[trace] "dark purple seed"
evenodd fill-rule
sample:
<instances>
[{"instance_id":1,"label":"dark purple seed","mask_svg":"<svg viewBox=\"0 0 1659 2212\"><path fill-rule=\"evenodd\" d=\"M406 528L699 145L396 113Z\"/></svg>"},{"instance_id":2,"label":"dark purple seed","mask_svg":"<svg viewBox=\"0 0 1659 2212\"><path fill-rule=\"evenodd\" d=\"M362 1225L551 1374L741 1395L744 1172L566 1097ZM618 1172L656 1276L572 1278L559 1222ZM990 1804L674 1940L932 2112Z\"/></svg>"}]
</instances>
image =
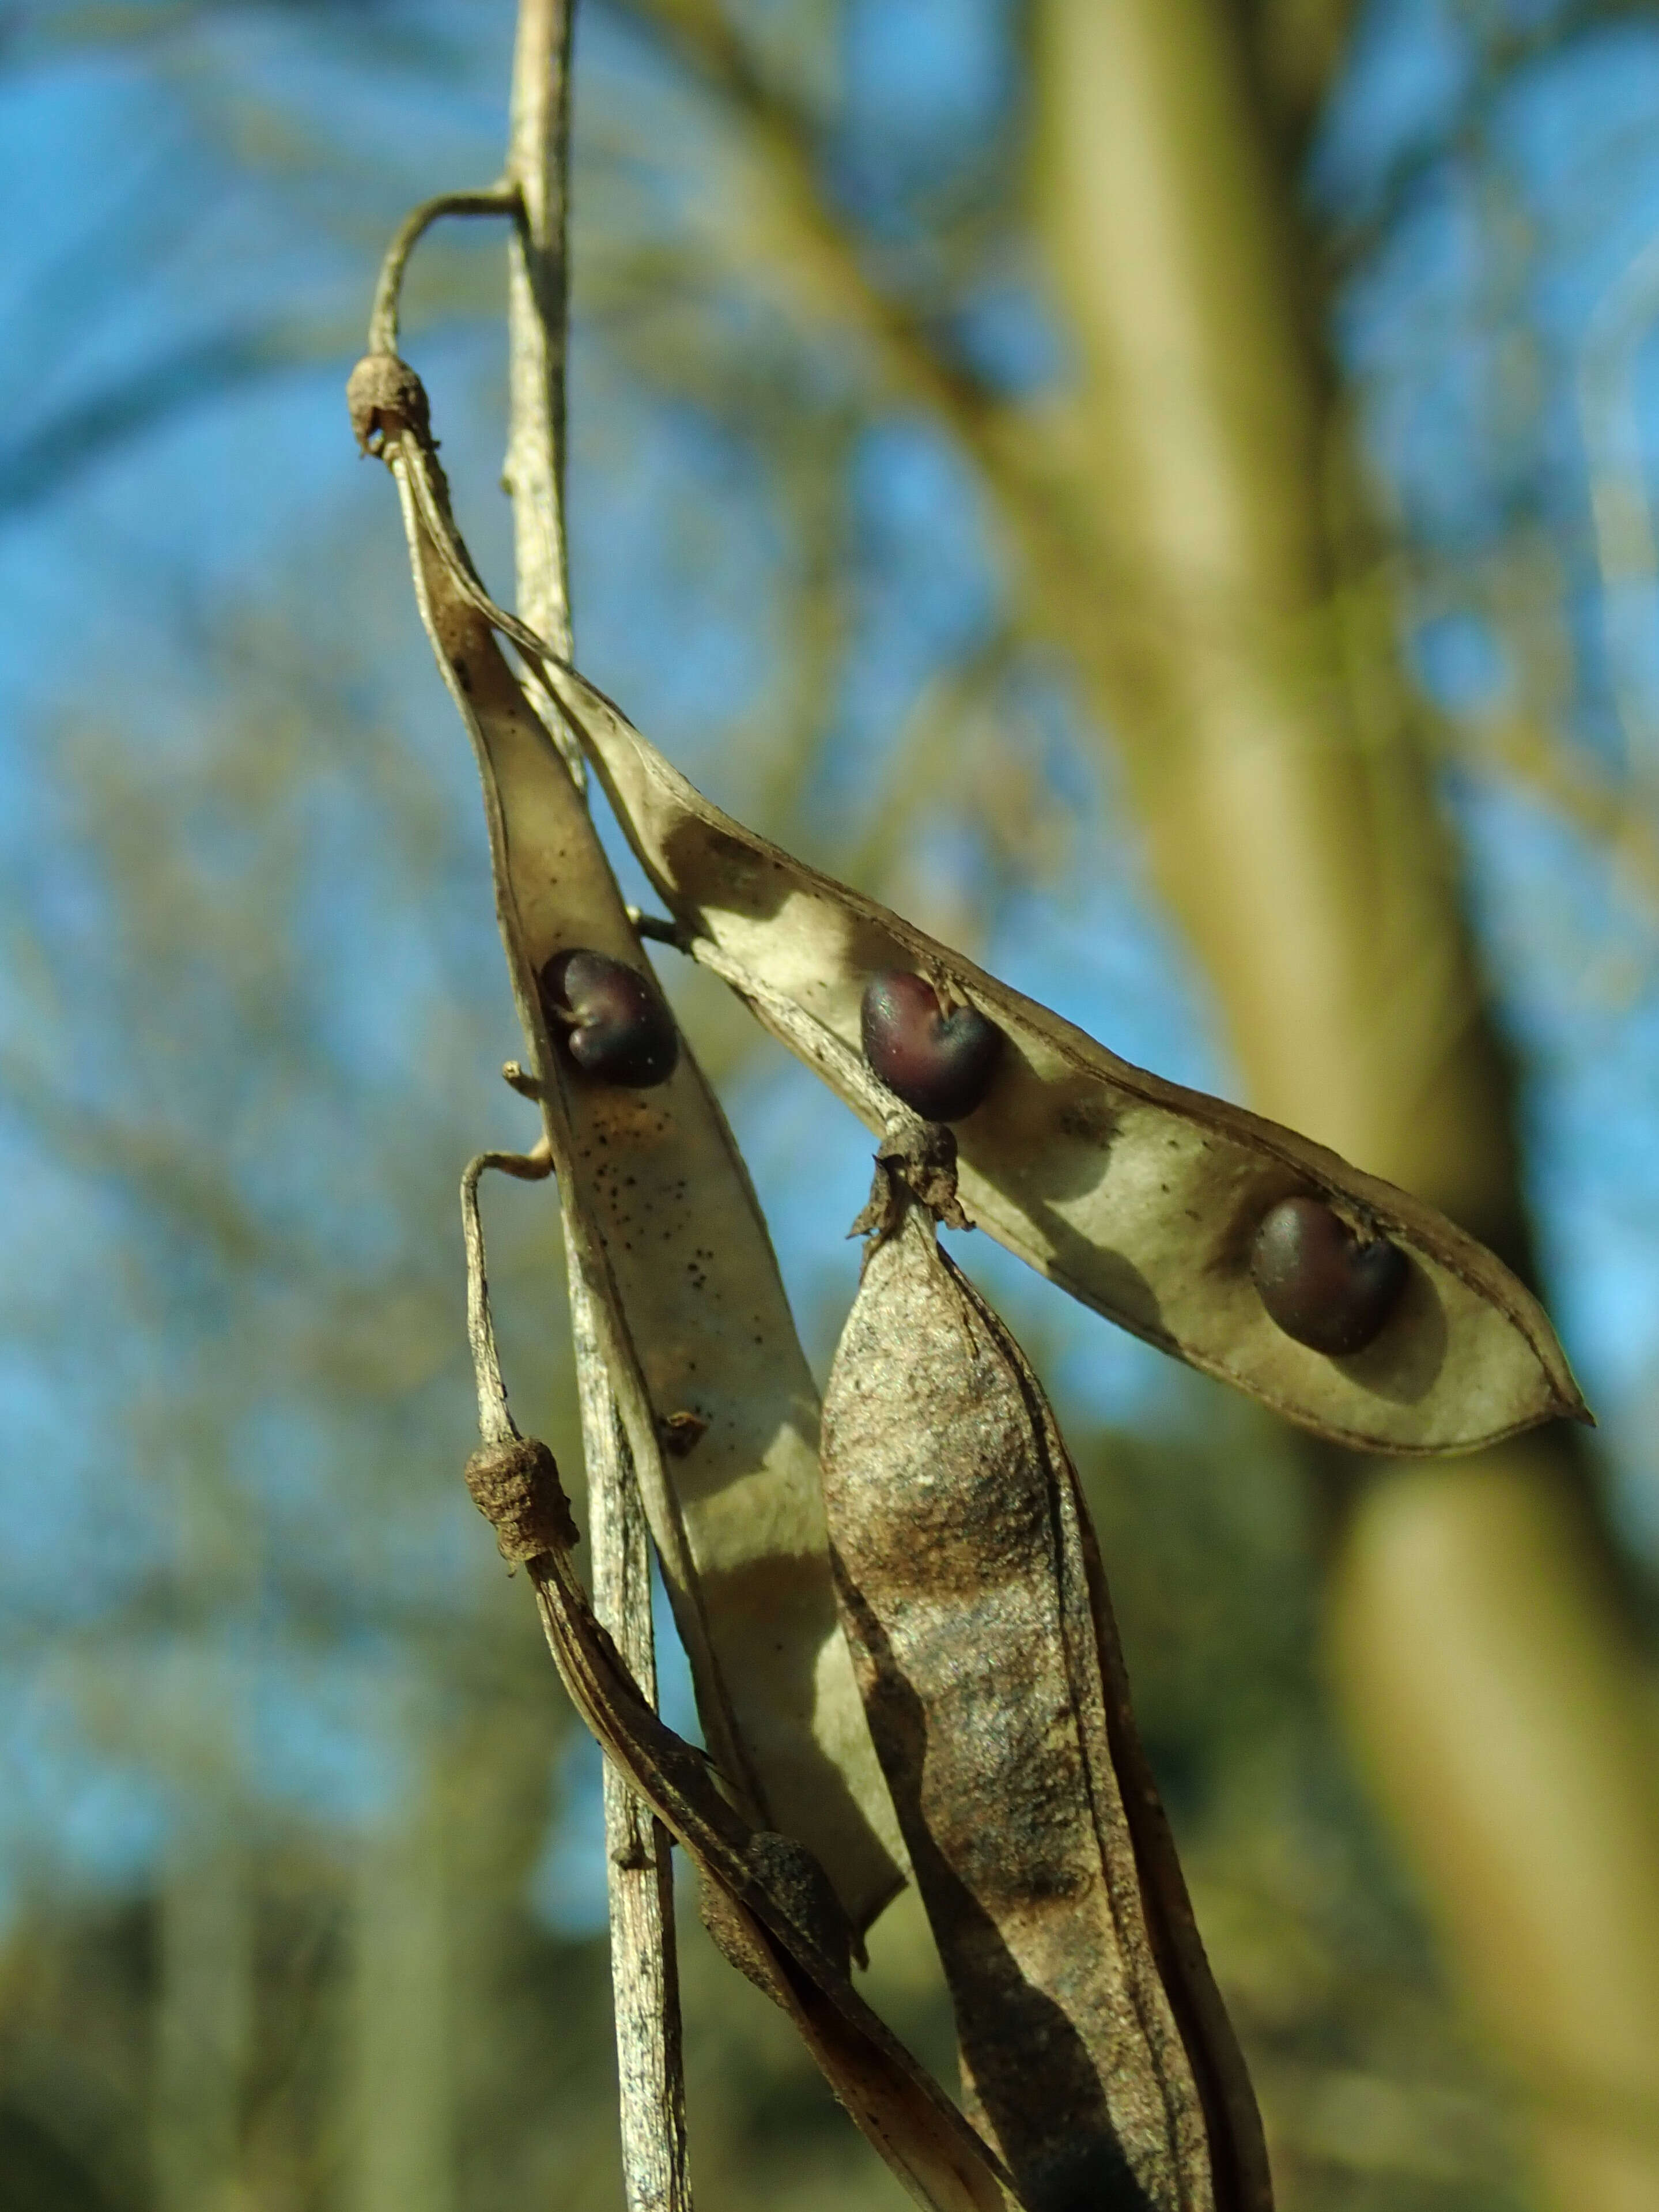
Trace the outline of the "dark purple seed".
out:
<instances>
[{"instance_id":1,"label":"dark purple seed","mask_svg":"<svg viewBox=\"0 0 1659 2212\"><path fill-rule=\"evenodd\" d=\"M900 1099L930 1121L952 1121L971 1114L988 1092L1004 1042L1003 1033L973 1006L962 1004L945 1012L933 987L920 975L900 969L875 974L866 987L860 1008L863 1051L872 1071Z\"/></svg>"},{"instance_id":2,"label":"dark purple seed","mask_svg":"<svg viewBox=\"0 0 1659 2212\"><path fill-rule=\"evenodd\" d=\"M659 1085L672 1074L678 1058L678 1038L674 1021L653 982L636 969L598 951L574 949L556 955L543 965L538 979L549 1021L562 1036L570 1058L586 1076L607 1085L640 1088Z\"/></svg>"},{"instance_id":3,"label":"dark purple seed","mask_svg":"<svg viewBox=\"0 0 1659 2212\"><path fill-rule=\"evenodd\" d=\"M1286 1198L1270 1210L1257 1230L1251 1257L1251 1273L1269 1317L1289 1336L1320 1352L1338 1357L1363 1350L1377 1337L1402 1292L1409 1270L1404 1254L1381 1235L1363 1240L1324 1200L1305 1194Z\"/></svg>"}]
</instances>

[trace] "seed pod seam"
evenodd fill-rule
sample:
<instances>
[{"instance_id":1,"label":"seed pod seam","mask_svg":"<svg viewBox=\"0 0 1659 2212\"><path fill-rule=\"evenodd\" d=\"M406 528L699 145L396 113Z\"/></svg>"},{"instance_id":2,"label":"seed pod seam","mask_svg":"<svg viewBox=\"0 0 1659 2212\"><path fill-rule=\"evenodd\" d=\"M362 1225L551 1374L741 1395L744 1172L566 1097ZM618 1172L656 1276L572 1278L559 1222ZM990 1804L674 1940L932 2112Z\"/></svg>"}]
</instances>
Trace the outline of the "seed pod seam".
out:
<instances>
[{"instance_id":1,"label":"seed pod seam","mask_svg":"<svg viewBox=\"0 0 1659 2212\"><path fill-rule=\"evenodd\" d=\"M882 1169L901 1215L890 1235L875 1237L826 1392L823 1466L838 1592L872 1727L953 1991L963 2051L964 2083L1030 2203L1062 2203L1132 2184L1156 2212L1265 2212L1269 2191L1254 2100L1198 1940L1168 1835L1147 1814L1145 1761L1123 1755L1133 1738L1120 1658L1074 1472L1039 1383L1006 1328L938 1244L931 1221L888 1165ZM1033 2076L1027 2045L1036 2036L1045 2053Z\"/></svg>"},{"instance_id":2,"label":"seed pod seam","mask_svg":"<svg viewBox=\"0 0 1659 2212\"><path fill-rule=\"evenodd\" d=\"M1139 1247L1144 1261L1170 1241L1181 1247L1181 1271L1158 1293L1109 1238L1123 1228L1121 1206L1076 1226L1036 1188L1020 1201L1017 1158L980 1164L971 1147L963 1167L971 1214L1019 1257L1135 1334L1251 1394L1289 1419L1345 1445L1413 1456L1475 1449L1554 1417L1591 1419L1542 1308L1501 1264L1431 1208L1285 1129L1130 1066L1057 1016L1000 983L877 904L790 858L705 801L607 699L513 617L493 606L467 562L443 540L459 592L540 667L574 738L592 761L641 861L685 934L689 949L733 986L754 1012L876 1128L887 1124L859 1053L848 1050L828 1004L848 942L861 930L879 944L854 978L899 957L945 977L1024 1048L1016 1055L1044 1093L1057 1087L1030 1058L1059 1062L1107 1101L1057 1100L1043 1145L1042 1099L1025 1102L1026 1146L1053 1170L1078 1127L1105 1118L1104 1178L1121 1097L1162 1121L1204 1132L1200 1154L1221 1147L1278 1165L1286 1179L1258 1194L1254 1218L1289 1191L1310 1184L1333 1205L1355 1205L1384 1219L1423 1274L1430 1310L1390 1376L1364 1377L1285 1359L1283 1343L1244 1362L1253 1310L1221 1316L1186 1310L1182 1326L1168 1325L1160 1305L1181 1278L1201 1281L1224 1255L1192 1231L1169 1231L1180 1207ZM1462 1365L1452 1373L1435 1273L1469 1293L1456 1322ZM1196 1188L1186 1217L1225 1238L1224 1196ZM743 913L732 904L732 890L763 878L768 896ZM1530 1356L1524 1361L1482 1316L1501 1317ZM812 921L812 903L836 911L834 929ZM416 482L429 509L440 503L424 473ZM1101 1129L1084 1131L1099 1152Z\"/></svg>"},{"instance_id":3,"label":"seed pod seam","mask_svg":"<svg viewBox=\"0 0 1659 2212\"><path fill-rule=\"evenodd\" d=\"M720 1109L688 1053L669 1086L641 1097L573 1081L547 1028L534 973L560 945L581 942L644 960L579 793L501 653L434 483L436 464L416 440L388 438L422 607L442 673L478 753L509 971L532 1052L567 1220L589 1287L637 1473L693 1665L711 1746L766 1825L811 1833L856 1925L865 1926L902 1881L902 1852L836 1623L816 1473L817 1395L797 1343L759 1208ZM677 1291L628 1228L628 1175L605 1132L620 1130L684 1151L684 1174L657 1194L675 1239L702 1234L708 1291ZM666 1464L658 1420L683 1415L719 1422ZM697 1362L701 1328L725 1378ZM642 1310L645 1324L636 1340L629 1309ZM502 779L514 778L510 812Z\"/></svg>"},{"instance_id":4,"label":"seed pod seam","mask_svg":"<svg viewBox=\"0 0 1659 2212\"><path fill-rule=\"evenodd\" d=\"M1129 1066L1079 1030L866 897L782 854L702 798L605 697L565 665L549 662L547 678L656 889L698 957L712 944L711 967L874 1128L883 1125L867 1087L842 1065L847 1053L859 1062L857 1008L866 979L880 968L935 969L1006 1035L1002 1068L988 1099L960 1127L963 1201L971 1218L1030 1264L1115 1322L1336 1442L1413 1456L1473 1449L1556 1416L1589 1417L1543 1309L1504 1266L1433 1209L1278 1125ZM1243 1267L1239 1238L1278 1200L1300 1188L1371 1214L1413 1262L1412 1309L1384 1344L1338 1361L1285 1340L1266 1316ZM842 1054L815 1045L813 1024L841 1043ZM789 1000L805 1021L781 1018L779 1000Z\"/></svg>"}]
</instances>

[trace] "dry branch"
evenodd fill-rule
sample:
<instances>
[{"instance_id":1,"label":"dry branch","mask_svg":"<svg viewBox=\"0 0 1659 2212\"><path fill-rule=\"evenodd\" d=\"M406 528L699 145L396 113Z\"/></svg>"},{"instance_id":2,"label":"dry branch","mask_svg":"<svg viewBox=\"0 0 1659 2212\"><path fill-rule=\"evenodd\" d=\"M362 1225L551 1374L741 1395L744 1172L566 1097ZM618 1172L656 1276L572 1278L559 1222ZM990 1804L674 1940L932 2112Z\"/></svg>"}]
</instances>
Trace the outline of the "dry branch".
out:
<instances>
[{"instance_id":1,"label":"dry branch","mask_svg":"<svg viewBox=\"0 0 1659 2212\"><path fill-rule=\"evenodd\" d=\"M522 211L511 251L508 301L509 434L504 480L514 503L518 602L526 621L568 653L571 646L562 493L571 0L521 0L513 70L507 170ZM630 2212L690 2212L671 1853L667 1834L607 1759L602 1784L623 2178ZM567 1237L567 1269L574 1356L588 1484L590 1560L596 1612L649 1702L656 1703L656 1680L648 1545L635 1470L576 1239Z\"/></svg>"}]
</instances>

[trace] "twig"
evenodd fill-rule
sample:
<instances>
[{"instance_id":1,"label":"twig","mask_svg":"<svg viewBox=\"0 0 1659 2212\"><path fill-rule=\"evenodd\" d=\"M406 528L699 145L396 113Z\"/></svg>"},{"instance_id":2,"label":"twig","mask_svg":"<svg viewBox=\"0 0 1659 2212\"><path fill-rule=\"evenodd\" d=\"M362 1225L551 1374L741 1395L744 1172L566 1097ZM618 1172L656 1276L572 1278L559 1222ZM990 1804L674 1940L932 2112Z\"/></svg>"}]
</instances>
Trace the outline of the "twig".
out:
<instances>
[{"instance_id":1,"label":"twig","mask_svg":"<svg viewBox=\"0 0 1659 2212\"><path fill-rule=\"evenodd\" d=\"M517 184L502 182L480 191L440 194L413 209L400 225L382 261L370 315L368 341L370 353L397 355L398 349L398 318L403 278L413 248L433 222L447 216L462 216L517 215L521 211Z\"/></svg>"},{"instance_id":2,"label":"twig","mask_svg":"<svg viewBox=\"0 0 1659 2212\"><path fill-rule=\"evenodd\" d=\"M671 1838L609 1759L604 1765L603 1794L623 2176L629 2212L690 2212ZM587 1528L593 1610L648 1703L657 1705L649 1552L645 1518L619 1413L594 1333L592 1301L571 1269L572 1325L587 1480Z\"/></svg>"},{"instance_id":3,"label":"twig","mask_svg":"<svg viewBox=\"0 0 1659 2212\"><path fill-rule=\"evenodd\" d=\"M1139 613L1121 556L1102 539L1071 490L1066 456L1029 413L1011 407L950 358L922 321L873 283L842 218L826 197L800 116L750 62L743 40L709 0L626 0L630 11L659 28L704 83L721 100L764 170L767 221L799 283L866 346L878 381L888 392L929 410L952 432L995 496L1012 557L1012 578L1024 622L1035 635L1054 640L1073 655L1115 720L1116 709L1155 696L1161 640L1155 617ZM1115 604L1112 623L1101 621L1103 598Z\"/></svg>"},{"instance_id":4,"label":"twig","mask_svg":"<svg viewBox=\"0 0 1659 2212\"><path fill-rule=\"evenodd\" d=\"M524 214L510 253L508 306L509 426L504 479L513 501L518 605L524 619L565 660L572 654L563 508L569 75L574 0L521 0L514 64L507 173Z\"/></svg>"},{"instance_id":5,"label":"twig","mask_svg":"<svg viewBox=\"0 0 1659 2212\"><path fill-rule=\"evenodd\" d=\"M670 1838L608 1758L604 1766L603 1795L618 2060L623 2162L629 2212L690 2212ZM657 1705L649 1551L626 1439L592 1323L592 1304L584 1297L575 1322L575 1356L588 1480L588 1531L593 1609L646 1700ZM526 1564L545 1620L550 1598L538 1570L545 1530L529 1508L541 1486L520 1490L522 1476L546 1457L544 1445L523 1437L511 1414L493 1326L477 1191L481 1174L492 1169L526 1180L540 1180L552 1170L545 1144L528 1154L484 1152L468 1163L460 1192L467 1278L467 1328L478 1401L481 1450L469 1467L469 1487L495 1524L504 1556Z\"/></svg>"},{"instance_id":6,"label":"twig","mask_svg":"<svg viewBox=\"0 0 1659 2212\"><path fill-rule=\"evenodd\" d=\"M562 506L570 0L521 0L514 64L507 178L523 216L512 250L508 307L510 412L505 477L514 509L517 600L524 623L568 660L571 647ZM629 2212L690 2212L670 1841L666 1832L607 1760L604 1801L623 2171ZM656 1686L648 1548L642 1505L575 1240L567 1237L570 1314L588 1488L589 1545L594 1610L648 1699L655 1704Z\"/></svg>"},{"instance_id":7,"label":"twig","mask_svg":"<svg viewBox=\"0 0 1659 2212\"><path fill-rule=\"evenodd\" d=\"M470 1162L462 1176L461 1200L468 1287L467 1328L478 1395L480 1438L485 1445L498 1445L519 1440L519 1433L509 1413L490 1316L484 1250L477 1189L482 1173L492 1170L526 1180L541 1180L551 1171L551 1154L544 1144L529 1154L482 1152Z\"/></svg>"}]
</instances>

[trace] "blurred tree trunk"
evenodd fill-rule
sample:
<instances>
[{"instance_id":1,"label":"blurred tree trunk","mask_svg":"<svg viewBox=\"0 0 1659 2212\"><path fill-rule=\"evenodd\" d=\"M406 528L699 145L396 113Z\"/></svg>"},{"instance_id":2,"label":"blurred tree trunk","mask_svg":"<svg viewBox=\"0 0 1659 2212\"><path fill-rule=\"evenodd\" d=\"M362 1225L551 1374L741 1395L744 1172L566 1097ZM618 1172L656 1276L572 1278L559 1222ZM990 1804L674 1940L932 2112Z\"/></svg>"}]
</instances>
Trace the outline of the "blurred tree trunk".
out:
<instances>
[{"instance_id":1,"label":"blurred tree trunk","mask_svg":"<svg viewBox=\"0 0 1659 2212\"><path fill-rule=\"evenodd\" d=\"M245 1854L233 1835L197 1835L173 1854L165 1874L159 1902L161 1985L152 2117L156 2212L234 2212L240 2198L242 2105L251 2026L252 1966Z\"/></svg>"},{"instance_id":2,"label":"blurred tree trunk","mask_svg":"<svg viewBox=\"0 0 1659 2212\"><path fill-rule=\"evenodd\" d=\"M1506 1072L1486 1018L1454 870L1387 631L1337 574L1340 416L1324 368L1284 154L1311 104L1306 78L1275 66L1304 15L1334 52L1343 9L1304 0L1251 10L1255 46L1228 0L1045 0L1037 21L1040 216L1078 340L1082 384L1071 465L1098 549L1097 636L1082 641L1099 709L1128 766L1159 881L1213 981L1251 1103L1431 1200L1523 1267L1527 1259ZM1652 2212L1659 2190L1659 1809L1638 1674L1566 1438L1548 1435L1433 1468L1350 1460L1336 1473L1342 1508L1330 1586L1330 1651L1351 1720L1474 2002L1523 2083L1553 2201L1579 2212Z\"/></svg>"},{"instance_id":3,"label":"blurred tree trunk","mask_svg":"<svg viewBox=\"0 0 1659 2212\"><path fill-rule=\"evenodd\" d=\"M235 2212L242 2203L244 2102L252 2043L254 1963L245 1801L240 1788L232 1719L222 1680L222 1647L188 1655L173 1676L165 1714L166 1753L179 1793L179 1805L157 1897L157 1988L150 2115L155 2212Z\"/></svg>"},{"instance_id":4,"label":"blurred tree trunk","mask_svg":"<svg viewBox=\"0 0 1659 2212\"><path fill-rule=\"evenodd\" d=\"M452 2043L447 1899L440 1797L424 1770L433 1753L420 1732L407 1725L402 1731L416 1778L411 1788L360 1841L353 1905L349 2143L351 2212L453 2212L455 2198L455 2063Z\"/></svg>"},{"instance_id":5,"label":"blurred tree trunk","mask_svg":"<svg viewBox=\"0 0 1659 2212\"><path fill-rule=\"evenodd\" d=\"M157 1966L150 2118L155 2212L238 2212L246 2203L243 2124L256 2022L252 1863L243 1749L243 1679L229 1620L256 1573L245 1510L227 1478L227 1431L215 1408L180 1399L167 1407L167 1443L159 1446L155 1472L172 1478L181 1588L196 1632L184 1636L161 1676L155 1709L157 1764L172 1787L172 1818L157 1898Z\"/></svg>"}]
</instances>

